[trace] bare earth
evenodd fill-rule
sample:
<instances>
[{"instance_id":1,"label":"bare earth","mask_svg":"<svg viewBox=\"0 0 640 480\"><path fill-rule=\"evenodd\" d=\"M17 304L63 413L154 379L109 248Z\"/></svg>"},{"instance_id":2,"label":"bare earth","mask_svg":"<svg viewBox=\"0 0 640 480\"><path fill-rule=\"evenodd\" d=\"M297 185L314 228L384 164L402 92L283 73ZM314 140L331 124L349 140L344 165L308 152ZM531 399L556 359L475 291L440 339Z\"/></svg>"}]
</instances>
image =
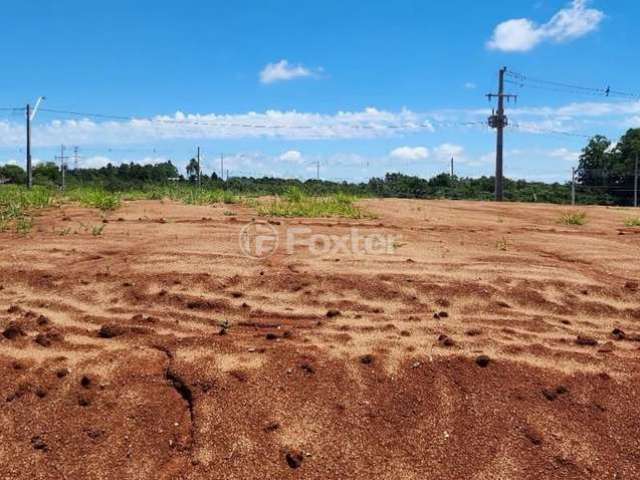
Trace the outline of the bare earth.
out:
<instances>
[{"instance_id":1,"label":"bare earth","mask_svg":"<svg viewBox=\"0 0 640 480\"><path fill-rule=\"evenodd\" d=\"M98 211L71 207L43 212L28 238L0 233L0 478L5 479L493 479L640 479L640 295L639 230L622 227L631 210L598 207L586 208L589 224L573 227L557 224L563 206L437 201L369 200L362 205L379 217L373 220L281 219L273 226L281 232L288 226L310 226L314 233L345 235L356 225L360 232L400 235L394 254L356 255L342 251L317 258L300 246L292 255L282 251L264 260L244 257L237 242L240 229L256 215L240 206L198 207L155 201L130 202L110 215L101 236L92 235L90 226L102 224ZM227 335L219 335L224 319L230 324ZM489 365L479 366L479 355L488 355Z\"/></svg>"}]
</instances>

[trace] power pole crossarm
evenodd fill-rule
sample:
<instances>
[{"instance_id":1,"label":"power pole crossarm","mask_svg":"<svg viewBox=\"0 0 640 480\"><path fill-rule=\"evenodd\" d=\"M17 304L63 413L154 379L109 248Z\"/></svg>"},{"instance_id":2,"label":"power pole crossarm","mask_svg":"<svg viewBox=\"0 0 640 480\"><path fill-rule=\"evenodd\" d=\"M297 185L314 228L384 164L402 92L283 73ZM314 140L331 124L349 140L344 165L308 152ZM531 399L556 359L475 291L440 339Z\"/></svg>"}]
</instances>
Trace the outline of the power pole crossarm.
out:
<instances>
[{"instance_id":1,"label":"power pole crossarm","mask_svg":"<svg viewBox=\"0 0 640 480\"><path fill-rule=\"evenodd\" d=\"M497 132L496 149L496 162L495 185L495 201L503 201L503 158L504 136L504 129L508 124L508 119L504 111L504 100L517 99L516 95L504 94L504 77L507 69L504 66L499 72L499 88L497 94L486 94L489 99L497 98L498 102L497 110L488 118L488 123L491 128L495 128Z\"/></svg>"}]
</instances>

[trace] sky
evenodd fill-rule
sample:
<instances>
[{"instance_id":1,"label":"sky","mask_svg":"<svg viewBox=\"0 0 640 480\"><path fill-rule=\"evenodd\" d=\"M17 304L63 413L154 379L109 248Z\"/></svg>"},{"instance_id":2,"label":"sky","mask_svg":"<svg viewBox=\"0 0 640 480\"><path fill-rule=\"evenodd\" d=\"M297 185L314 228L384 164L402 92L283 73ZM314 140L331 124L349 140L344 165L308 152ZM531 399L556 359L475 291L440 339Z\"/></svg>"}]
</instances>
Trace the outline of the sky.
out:
<instances>
[{"instance_id":1,"label":"sky","mask_svg":"<svg viewBox=\"0 0 640 480\"><path fill-rule=\"evenodd\" d=\"M640 127L640 76L635 35L640 2L632 0L500 0L480 2L474 0L424 1L291 0L249 1L184 0L180 2L111 0L107 2L25 0L3 2L0 36L0 163L24 164L25 124L23 107L45 97L33 123L33 156L37 162L52 161L64 144L71 168L126 162L154 163L171 159L181 170L200 146L204 173L220 172L220 155L229 174L313 178L359 181L393 172L427 176L448 171L452 156L456 175L470 176L490 175L494 172L495 132L485 125L494 104L485 95L497 92L498 70L507 66L506 91L519 97L506 105L510 124L505 134L505 174L510 177L547 181L566 181L590 135L603 134L615 140L629 127Z\"/></svg>"}]
</instances>

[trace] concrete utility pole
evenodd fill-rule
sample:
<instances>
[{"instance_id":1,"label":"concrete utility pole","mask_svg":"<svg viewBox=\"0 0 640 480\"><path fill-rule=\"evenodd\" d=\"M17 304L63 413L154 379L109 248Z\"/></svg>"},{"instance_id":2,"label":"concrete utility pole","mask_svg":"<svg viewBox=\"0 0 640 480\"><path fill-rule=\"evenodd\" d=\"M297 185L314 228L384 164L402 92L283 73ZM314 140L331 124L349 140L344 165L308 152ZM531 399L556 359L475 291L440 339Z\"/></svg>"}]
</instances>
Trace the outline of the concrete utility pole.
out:
<instances>
[{"instance_id":1,"label":"concrete utility pole","mask_svg":"<svg viewBox=\"0 0 640 480\"><path fill-rule=\"evenodd\" d=\"M319 180L320 180L320 163L318 159L316 162L316 174L317 172L316 179Z\"/></svg>"},{"instance_id":2,"label":"concrete utility pole","mask_svg":"<svg viewBox=\"0 0 640 480\"><path fill-rule=\"evenodd\" d=\"M26 117L26 155L27 177L27 187L32 189L33 183L32 161L31 150L31 123L35 117L36 114L41 103L46 98L41 96L37 100L34 108L32 111L30 104L27 104L25 109Z\"/></svg>"},{"instance_id":3,"label":"concrete utility pole","mask_svg":"<svg viewBox=\"0 0 640 480\"><path fill-rule=\"evenodd\" d=\"M74 146L74 170L78 170L78 161L79 163L78 156L78 147L76 146Z\"/></svg>"},{"instance_id":4,"label":"concrete utility pole","mask_svg":"<svg viewBox=\"0 0 640 480\"><path fill-rule=\"evenodd\" d=\"M452 156L450 164L450 176L453 177L454 175L454 159Z\"/></svg>"},{"instance_id":5,"label":"concrete utility pole","mask_svg":"<svg viewBox=\"0 0 640 480\"><path fill-rule=\"evenodd\" d=\"M65 159L69 158L64 155L65 148L64 145L61 145L60 152L60 156L56 156L55 159L60 161L61 175L61 189L64 193L66 186L66 164Z\"/></svg>"},{"instance_id":6,"label":"concrete utility pole","mask_svg":"<svg viewBox=\"0 0 640 480\"><path fill-rule=\"evenodd\" d=\"M504 67L499 70L499 86L497 94L487 94L488 99L498 98L498 105L497 110L489 117L488 121L489 127L497 129L496 154L495 192L495 201L503 201L503 147L504 129L508 124L508 120L504 112L504 99L517 99L516 95L504 94L504 76L507 69Z\"/></svg>"},{"instance_id":7,"label":"concrete utility pole","mask_svg":"<svg viewBox=\"0 0 640 480\"><path fill-rule=\"evenodd\" d=\"M26 157L27 179L27 187L30 189L33 185L32 163L31 150L31 108L28 103L26 106Z\"/></svg>"},{"instance_id":8,"label":"concrete utility pole","mask_svg":"<svg viewBox=\"0 0 640 480\"><path fill-rule=\"evenodd\" d=\"M224 157L222 153L220 155L220 178L223 182L224 180Z\"/></svg>"},{"instance_id":9,"label":"concrete utility pole","mask_svg":"<svg viewBox=\"0 0 640 480\"><path fill-rule=\"evenodd\" d=\"M575 193L576 195L575 186L575 167L572 167L571 172L571 204L575 206Z\"/></svg>"}]
</instances>

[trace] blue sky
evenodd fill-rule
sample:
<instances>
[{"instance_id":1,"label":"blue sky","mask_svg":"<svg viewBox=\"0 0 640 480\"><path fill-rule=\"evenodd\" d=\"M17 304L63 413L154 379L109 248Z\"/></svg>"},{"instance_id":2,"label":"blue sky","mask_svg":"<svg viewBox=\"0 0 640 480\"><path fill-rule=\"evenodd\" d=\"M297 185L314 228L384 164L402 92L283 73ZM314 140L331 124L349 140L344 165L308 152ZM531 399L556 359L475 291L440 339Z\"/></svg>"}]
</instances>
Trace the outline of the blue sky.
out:
<instances>
[{"instance_id":1,"label":"blue sky","mask_svg":"<svg viewBox=\"0 0 640 480\"><path fill-rule=\"evenodd\" d=\"M455 156L457 174L474 176L493 173L494 133L482 125L491 106L483 94L496 91L497 71L501 65L527 76L527 82L509 76L508 91L521 95L517 104L507 106L513 126L506 134L506 174L512 177L564 181L586 139L576 135L601 133L617 138L627 128L640 125L640 101L632 96L611 96L539 83L540 79L631 93L640 92L634 35L640 4L629 0L523 0L484 2L456 0L445 2L407 1L192 1L172 2L129 1L89 2L63 0L4 2L1 46L0 107L21 106L45 94L44 109L133 117L135 121L41 111L34 122L34 156L40 161L51 160L61 144L79 147L81 165L172 159L182 167L200 144L208 171L218 167L221 152L232 174L315 176L317 161L324 179L363 179L392 170L427 176L446 170L450 156ZM0 162L24 163L22 114L0 110Z\"/></svg>"}]
</instances>

